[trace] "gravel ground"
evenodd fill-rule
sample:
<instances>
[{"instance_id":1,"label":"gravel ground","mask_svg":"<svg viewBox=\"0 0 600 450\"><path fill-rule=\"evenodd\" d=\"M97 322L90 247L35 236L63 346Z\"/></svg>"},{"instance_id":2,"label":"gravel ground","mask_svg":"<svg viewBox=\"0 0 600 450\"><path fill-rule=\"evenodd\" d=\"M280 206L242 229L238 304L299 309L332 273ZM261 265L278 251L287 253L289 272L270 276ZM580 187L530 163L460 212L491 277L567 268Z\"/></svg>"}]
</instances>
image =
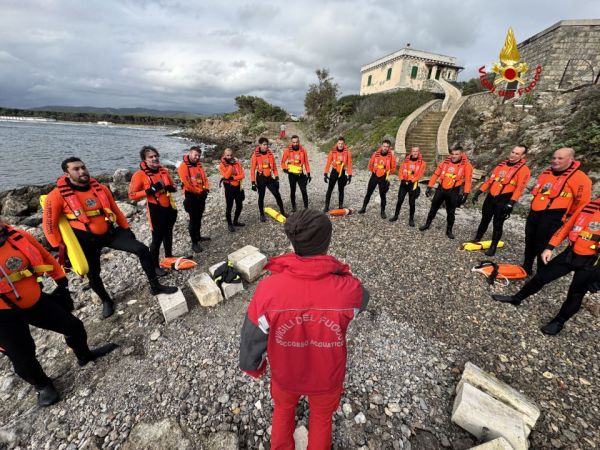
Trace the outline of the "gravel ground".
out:
<instances>
[{"instance_id":1,"label":"gravel ground","mask_svg":"<svg viewBox=\"0 0 600 450\"><path fill-rule=\"evenodd\" d=\"M407 226L407 203L395 224L380 219L377 193L366 214L335 219L331 253L349 264L371 292L371 306L350 326L347 386L334 422L334 448L400 449L471 448L477 441L450 421L454 389L465 361L471 361L525 393L542 408L542 415L530 437L532 448L596 448L600 443L600 398L598 384L600 343L597 318L590 313L598 299L588 296L588 309L582 309L558 337L547 337L538 330L560 308L569 280L556 282L518 308L493 302L482 276L469 272L485 255L458 251L459 243L471 238L479 218L476 209L458 210L454 242L445 238L444 212L440 212L432 228L424 233ZM0 447L40 449L197 448L269 448L271 405L267 378L255 382L237 369L239 333L245 311L256 284L215 308L201 308L184 286L191 313L165 325L157 301L149 295L136 258L111 250L103 255L104 280L118 302L117 313L106 321L98 319L100 309L85 280L72 279L78 315L86 324L92 345L111 340L121 345L112 355L80 369L59 335L35 330L39 358L64 399L46 410L36 407L34 390L15 376L6 357L0 357ZM223 194L217 187L218 177L214 175L202 231L214 238L197 258L199 265L195 270L170 274L165 280L180 286L192 275L225 258L228 253L248 243L257 246L270 257L290 250L280 223L259 223L255 194L246 182L246 200L242 220L248 225L234 234L226 232ZM498 252L498 261L520 262L524 221L516 216L507 222L505 236L507 247ZM325 156L308 144L314 178L308 189L312 207L323 208L325 187L321 177ZM346 191L347 206L359 209L369 174L358 169ZM181 207L176 229L176 254L188 254L187 216ZM149 235L144 210L138 206L131 223L138 237ZM417 222L422 224L430 201L423 196L418 199ZM297 410L298 422L307 425L307 405L303 400ZM388 215L395 205L397 186L395 181L388 197ZM493 291L516 292L520 282L507 287L494 287ZM288 182L282 177L283 200L289 205ZM274 199L267 194L267 205L274 206Z\"/></svg>"}]
</instances>

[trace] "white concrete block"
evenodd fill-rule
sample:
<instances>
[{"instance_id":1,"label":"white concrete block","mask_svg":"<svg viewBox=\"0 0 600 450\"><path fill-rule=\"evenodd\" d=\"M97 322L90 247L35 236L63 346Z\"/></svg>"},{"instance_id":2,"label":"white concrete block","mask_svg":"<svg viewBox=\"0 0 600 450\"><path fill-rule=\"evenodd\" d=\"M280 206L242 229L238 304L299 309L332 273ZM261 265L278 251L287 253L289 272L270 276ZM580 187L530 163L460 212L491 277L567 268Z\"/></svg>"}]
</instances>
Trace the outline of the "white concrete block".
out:
<instances>
[{"instance_id":1,"label":"white concrete block","mask_svg":"<svg viewBox=\"0 0 600 450\"><path fill-rule=\"evenodd\" d=\"M457 392L463 383L468 383L518 411L523 415L523 419L529 430L533 429L540 415L540 409L524 395L515 389L471 363L467 361L461 379L457 387Z\"/></svg>"},{"instance_id":2,"label":"white concrete block","mask_svg":"<svg viewBox=\"0 0 600 450\"><path fill-rule=\"evenodd\" d=\"M209 267L208 272L211 276L212 277L214 278L214 274L217 268L226 263L226 261L222 261Z\"/></svg>"},{"instance_id":3,"label":"white concrete block","mask_svg":"<svg viewBox=\"0 0 600 450\"><path fill-rule=\"evenodd\" d=\"M164 317L166 322L169 322L187 313L188 311L188 307L187 302L181 290L179 288L174 294L159 294L156 296L158 300Z\"/></svg>"},{"instance_id":4,"label":"white concrete block","mask_svg":"<svg viewBox=\"0 0 600 450\"><path fill-rule=\"evenodd\" d=\"M456 424L480 439L484 437L491 438L504 437L515 450L526 450L528 446L527 436L528 431L523 419L523 415L515 410L466 382L461 385L456 395L451 420Z\"/></svg>"},{"instance_id":5,"label":"white concrete block","mask_svg":"<svg viewBox=\"0 0 600 450\"><path fill-rule=\"evenodd\" d=\"M230 299L232 297L236 294L243 291L244 290L243 283L241 282L239 283L222 283L221 286L223 294L226 299Z\"/></svg>"},{"instance_id":6,"label":"white concrete block","mask_svg":"<svg viewBox=\"0 0 600 450\"><path fill-rule=\"evenodd\" d=\"M502 437L493 440L477 446L470 449L471 450L514 450L512 446L508 442L507 440Z\"/></svg>"},{"instance_id":7,"label":"white concrete block","mask_svg":"<svg viewBox=\"0 0 600 450\"><path fill-rule=\"evenodd\" d=\"M294 440L294 446L296 450L306 450L308 446L308 430L303 425L295 429L293 436Z\"/></svg>"},{"instance_id":8,"label":"white concrete block","mask_svg":"<svg viewBox=\"0 0 600 450\"><path fill-rule=\"evenodd\" d=\"M221 302L223 299L221 291L208 273L202 273L189 279L188 284L193 291L200 304L205 307L214 306Z\"/></svg>"},{"instance_id":9,"label":"white concrete block","mask_svg":"<svg viewBox=\"0 0 600 450\"><path fill-rule=\"evenodd\" d=\"M248 256L254 253L258 253L259 249L251 245L247 245L228 255L228 260L235 265L239 261Z\"/></svg>"},{"instance_id":10,"label":"white concrete block","mask_svg":"<svg viewBox=\"0 0 600 450\"><path fill-rule=\"evenodd\" d=\"M240 272L241 276L248 282L252 282L258 278L262 274L264 266L267 264L267 257L260 253L255 252L245 257L234 264L234 268Z\"/></svg>"}]
</instances>

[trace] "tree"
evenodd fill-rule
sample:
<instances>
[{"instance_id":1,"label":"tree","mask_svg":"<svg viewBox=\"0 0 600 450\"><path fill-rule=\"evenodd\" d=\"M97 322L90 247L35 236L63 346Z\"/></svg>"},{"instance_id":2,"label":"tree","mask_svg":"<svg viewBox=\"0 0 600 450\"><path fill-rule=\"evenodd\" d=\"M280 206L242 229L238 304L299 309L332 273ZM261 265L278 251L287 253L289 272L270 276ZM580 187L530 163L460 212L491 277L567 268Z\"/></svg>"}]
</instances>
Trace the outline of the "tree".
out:
<instances>
[{"instance_id":1,"label":"tree","mask_svg":"<svg viewBox=\"0 0 600 450\"><path fill-rule=\"evenodd\" d=\"M271 105L262 98L254 96L246 96L242 95L235 98L236 105L239 111L244 114L248 114L252 115L254 119L258 120L277 121L285 121L287 117L287 112L280 107Z\"/></svg>"},{"instance_id":2,"label":"tree","mask_svg":"<svg viewBox=\"0 0 600 450\"><path fill-rule=\"evenodd\" d=\"M328 69L316 69L316 74L318 79L318 83L314 83L310 85L305 97L304 105L307 116L313 121L318 134L323 134L328 131L331 125L331 120L335 112L339 87L330 76Z\"/></svg>"}]
</instances>

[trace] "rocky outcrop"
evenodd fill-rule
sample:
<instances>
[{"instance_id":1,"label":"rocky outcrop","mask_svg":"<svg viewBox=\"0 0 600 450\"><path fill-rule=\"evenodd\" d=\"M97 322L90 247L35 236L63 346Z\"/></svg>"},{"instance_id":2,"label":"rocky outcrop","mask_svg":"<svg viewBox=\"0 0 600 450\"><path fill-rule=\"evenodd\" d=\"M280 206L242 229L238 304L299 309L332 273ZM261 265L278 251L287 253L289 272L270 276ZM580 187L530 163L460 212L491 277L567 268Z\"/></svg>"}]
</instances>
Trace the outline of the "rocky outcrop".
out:
<instances>
[{"instance_id":1,"label":"rocky outcrop","mask_svg":"<svg viewBox=\"0 0 600 450\"><path fill-rule=\"evenodd\" d=\"M183 132L182 136L189 138L195 141L216 144L221 151L224 147L230 147L237 150L245 143L253 142L253 137L247 134L248 124L248 120L243 117L233 119L215 118L207 118L198 122L196 126Z\"/></svg>"}]
</instances>

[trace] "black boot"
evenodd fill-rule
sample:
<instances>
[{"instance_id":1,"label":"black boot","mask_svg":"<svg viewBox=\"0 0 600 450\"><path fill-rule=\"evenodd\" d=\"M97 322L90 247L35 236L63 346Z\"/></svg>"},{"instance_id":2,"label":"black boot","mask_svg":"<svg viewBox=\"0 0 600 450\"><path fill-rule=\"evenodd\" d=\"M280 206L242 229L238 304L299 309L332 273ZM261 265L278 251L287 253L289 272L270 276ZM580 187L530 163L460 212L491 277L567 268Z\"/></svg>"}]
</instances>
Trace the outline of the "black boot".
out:
<instances>
[{"instance_id":1,"label":"black boot","mask_svg":"<svg viewBox=\"0 0 600 450\"><path fill-rule=\"evenodd\" d=\"M503 295L497 294L492 294L491 297L496 301L504 303L509 303L515 306L519 306L521 304L521 300L517 298L514 296Z\"/></svg>"},{"instance_id":2,"label":"black boot","mask_svg":"<svg viewBox=\"0 0 600 450\"><path fill-rule=\"evenodd\" d=\"M495 241L493 241L489 248L486 250L485 255L488 256L494 256L496 252L498 243Z\"/></svg>"},{"instance_id":3,"label":"black boot","mask_svg":"<svg viewBox=\"0 0 600 450\"><path fill-rule=\"evenodd\" d=\"M549 335L555 335L559 333L563 328L564 324L559 321L555 319L554 319L540 329L544 334Z\"/></svg>"},{"instance_id":4,"label":"black boot","mask_svg":"<svg viewBox=\"0 0 600 450\"><path fill-rule=\"evenodd\" d=\"M199 239L200 242L204 242L212 240L211 239L211 238L207 236L200 236Z\"/></svg>"},{"instance_id":5,"label":"black boot","mask_svg":"<svg viewBox=\"0 0 600 450\"><path fill-rule=\"evenodd\" d=\"M55 389L52 383L49 384L44 386L36 386L37 394L37 402L40 407L46 407L56 403L61 399L58 393Z\"/></svg>"},{"instance_id":6,"label":"black boot","mask_svg":"<svg viewBox=\"0 0 600 450\"><path fill-rule=\"evenodd\" d=\"M291 209L292 213L295 213L297 210L296 206L297 205L293 204Z\"/></svg>"},{"instance_id":7,"label":"black boot","mask_svg":"<svg viewBox=\"0 0 600 450\"><path fill-rule=\"evenodd\" d=\"M419 227L419 230L422 231L428 230L431 226L431 222L427 221L425 224Z\"/></svg>"},{"instance_id":8,"label":"black boot","mask_svg":"<svg viewBox=\"0 0 600 450\"><path fill-rule=\"evenodd\" d=\"M228 231L231 232L235 232L236 230L233 225L234 224L229 223L228 226Z\"/></svg>"},{"instance_id":9,"label":"black boot","mask_svg":"<svg viewBox=\"0 0 600 450\"><path fill-rule=\"evenodd\" d=\"M78 364L81 366L84 366L90 362L95 360L108 354L115 350L119 346L114 343L107 343L97 348L90 350L88 354L87 354L82 357L77 357Z\"/></svg>"},{"instance_id":10,"label":"black boot","mask_svg":"<svg viewBox=\"0 0 600 450\"><path fill-rule=\"evenodd\" d=\"M414 217L410 217L408 223L410 227L415 227Z\"/></svg>"},{"instance_id":11,"label":"black boot","mask_svg":"<svg viewBox=\"0 0 600 450\"><path fill-rule=\"evenodd\" d=\"M108 301L103 301L102 308L102 318L107 318L113 315L114 311L114 302L111 300L106 300Z\"/></svg>"},{"instance_id":12,"label":"black boot","mask_svg":"<svg viewBox=\"0 0 600 450\"><path fill-rule=\"evenodd\" d=\"M357 212L360 214L365 214L366 212L366 206L364 206Z\"/></svg>"},{"instance_id":13,"label":"black boot","mask_svg":"<svg viewBox=\"0 0 600 450\"><path fill-rule=\"evenodd\" d=\"M387 217L385 210L381 210L381 211L380 215L382 219L386 219Z\"/></svg>"},{"instance_id":14,"label":"black boot","mask_svg":"<svg viewBox=\"0 0 600 450\"><path fill-rule=\"evenodd\" d=\"M262 222L266 222L266 216L264 214L260 214L260 221Z\"/></svg>"},{"instance_id":15,"label":"black boot","mask_svg":"<svg viewBox=\"0 0 600 450\"><path fill-rule=\"evenodd\" d=\"M155 278L156 279L151 280L150 283L150 291L152 295L165 294L172 294L176 292L177 292L178 288L173 286L163 285Z\"/></svg>"},{"instance_id":16,"label":"black boot","mask_svg":"<svg viewBox=\"0 0 600 450\"><path fill-rule=\"evenodd\" d=\"M235 220L233 224L236 227L244 227L245 225L245 223L238 221L240 220Z\"/></svg>"},{"instance_id":17,"label":"black boot","mask_svg":"<svg viewBox=\"0 0 600 450\"><path fill-rule=\"evenodd\" d=\"M455 239L455 235L453 234L452 229L448 228L446 232L447 237L450 239Z\"/></svg>"},{"instance_id":18,"label":"black boot","mask_svg":"<svg viewBox=\"0 0 600 450\"><path fill-rule=\"evenodd\" d=\"M396 222L398 219L398 215L395 214L392 218L389 219L390 222Z\"/></svg>"},{"instance_id":19,"label":"black boot","mask_svg":"<svg viewBox=\"0 0 600 450\"><path fill-rule=\"evenodd\" d=\"M202 246L201 246L199 242L196 242L192 243L192 251L195 253L199 253L203 251L204 250Z\"/></svg>"}]
</instances>

